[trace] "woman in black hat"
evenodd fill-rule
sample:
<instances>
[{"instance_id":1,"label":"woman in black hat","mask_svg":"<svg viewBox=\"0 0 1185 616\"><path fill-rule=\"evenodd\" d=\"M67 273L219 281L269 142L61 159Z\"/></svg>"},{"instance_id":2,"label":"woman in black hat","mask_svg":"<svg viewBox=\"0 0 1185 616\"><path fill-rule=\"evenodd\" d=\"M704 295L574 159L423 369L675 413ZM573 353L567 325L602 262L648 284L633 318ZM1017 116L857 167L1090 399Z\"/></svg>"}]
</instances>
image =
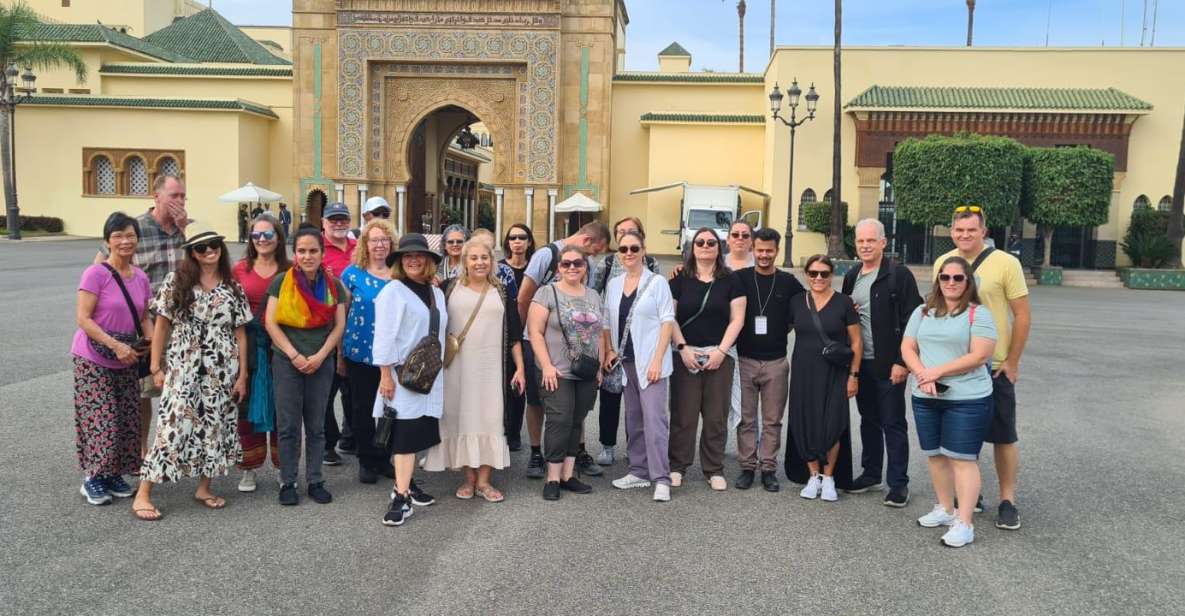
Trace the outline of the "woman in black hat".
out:
<instances>
[{"instance_id":1,"label":"woman in black hat","mask_svg":"<svg viewBox=\"0 0 1185 616\"><path fill-rule=\"evenodd\" d=\"M412 505L426 506L436 501L413 482L416 454L440 443L439 422L443 409L443 370L438 370L427 394L413 391L398 382L396 367L406 370L421 368L407 364L414 349L430 334L432 321L436 320L436 335L442 353L447 329L447 316L444 294L432 284L441 257L430 249L423 234L409 233L400 238L398 249L387 257L392 279L375 298L375 325L372 360L380 370L380 382L373 416L380 418L393 411L393 426L387 448L393 456L395 483L388 510L383 519L383 525L400 526L414 511ZM434 365L438 369L443 360L442 356Z\"/></svg>"}]
</instances>

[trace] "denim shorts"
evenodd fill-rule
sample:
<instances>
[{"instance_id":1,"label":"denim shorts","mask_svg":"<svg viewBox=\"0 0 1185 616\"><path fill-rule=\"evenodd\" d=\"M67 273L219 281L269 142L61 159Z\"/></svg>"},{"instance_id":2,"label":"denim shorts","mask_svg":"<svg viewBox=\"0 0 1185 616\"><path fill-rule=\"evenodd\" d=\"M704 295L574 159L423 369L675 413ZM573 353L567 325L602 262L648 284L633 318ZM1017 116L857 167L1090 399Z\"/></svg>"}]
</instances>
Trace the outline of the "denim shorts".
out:
<instances>
[{"instance_id":1,"label":"denim shorts","mask_svg":"<svg viewBox=\"0 0 1185 616\"><path fill-rule=\"evenodd\" d=\"M991 395L983 398L968 400L944 400L912 396L912 403L919 443L924 454L928 456L943 455L952 459L967 460L977 460L985 438L991 426L994 404Z\"/></svg>"}]
</instances>

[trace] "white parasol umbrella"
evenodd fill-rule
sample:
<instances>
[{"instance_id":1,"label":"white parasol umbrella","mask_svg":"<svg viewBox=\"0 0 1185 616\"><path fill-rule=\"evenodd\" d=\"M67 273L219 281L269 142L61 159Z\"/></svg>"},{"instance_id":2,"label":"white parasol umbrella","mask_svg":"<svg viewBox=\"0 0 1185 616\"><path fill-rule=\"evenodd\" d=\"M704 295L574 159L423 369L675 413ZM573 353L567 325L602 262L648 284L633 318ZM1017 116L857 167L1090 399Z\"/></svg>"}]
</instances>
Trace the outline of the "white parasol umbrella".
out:
<instances>
[{"instance_id":1,"label":"white parasol umbrella","mask_svg":"<svg viewBox=\"0 0 1185 616\"><path fill-rule=\"evenodd\" d=\"M237 189L222 195L218 198L221 202L234 203L268 203L281 201L283 199L282 195L254 185L251 181L245 185Z\"/></svg>"}]
</instances>

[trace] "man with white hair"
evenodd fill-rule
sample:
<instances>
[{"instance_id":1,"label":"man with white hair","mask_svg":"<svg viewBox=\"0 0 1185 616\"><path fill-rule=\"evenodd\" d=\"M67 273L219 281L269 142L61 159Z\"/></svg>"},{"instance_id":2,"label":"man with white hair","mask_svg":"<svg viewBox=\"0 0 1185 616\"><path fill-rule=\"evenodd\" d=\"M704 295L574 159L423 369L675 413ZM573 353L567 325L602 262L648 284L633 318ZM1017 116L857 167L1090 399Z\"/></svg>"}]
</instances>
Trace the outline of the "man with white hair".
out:
<instances>
[{"instance_id":1,"label":"man with white hair","mask_svg":"<svg viewBox=\"0 0 1185 616\"><path fill-rule=\"evenodd\" d=\"M908 268L884 256L886 242L884 225L877 219L863 219L855 226L855 246L862 267L852 269L844 276L842 292L852 298L858 312L863 343L863 360L860 368L857 404L861 417L862 461L863 471L848 491L860 494L880 484L884 459L887 453L886 480L890 488L882 504L893 507L905 507L909 500L907 468L909 444L905 405L905 382L909 373L901 357L902 334L914 309L922 303L914 276Z\"/></svg>"}]
</instances>

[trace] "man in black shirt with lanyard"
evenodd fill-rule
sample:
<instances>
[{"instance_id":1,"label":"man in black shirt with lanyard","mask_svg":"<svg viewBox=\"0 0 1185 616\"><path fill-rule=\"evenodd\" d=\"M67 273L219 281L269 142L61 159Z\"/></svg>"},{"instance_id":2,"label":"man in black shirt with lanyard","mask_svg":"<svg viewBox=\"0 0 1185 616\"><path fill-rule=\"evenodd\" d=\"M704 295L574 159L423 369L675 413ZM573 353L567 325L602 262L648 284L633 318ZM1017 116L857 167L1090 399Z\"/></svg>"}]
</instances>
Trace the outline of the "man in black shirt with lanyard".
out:
<instances>
[{"instance_id":1,"label":"man in black shirt with lanyard","mask_svg":"<svg viewBox=\"0 0 1185 616\"><path fill-rule=\"evenodd\" d=\"M779 492L780 485L776 477L777 458L788 396L789 366L787 357L788 337L791 326L789 312L790 300L805 289L793 275L777 269L775 265L781 237L775 229L763 228L754 233L754 253L756 266L739 270L735 273L746 290L747 302L745 323L737 342L741 395L741 420L737 430L738 456L742 470L735 484L738 489L749 489L754 482L756 470L760 470L762 485L769 492ZM760 407L761 426L759 439L757 425Z\"/></svg>"}]
</instances>

